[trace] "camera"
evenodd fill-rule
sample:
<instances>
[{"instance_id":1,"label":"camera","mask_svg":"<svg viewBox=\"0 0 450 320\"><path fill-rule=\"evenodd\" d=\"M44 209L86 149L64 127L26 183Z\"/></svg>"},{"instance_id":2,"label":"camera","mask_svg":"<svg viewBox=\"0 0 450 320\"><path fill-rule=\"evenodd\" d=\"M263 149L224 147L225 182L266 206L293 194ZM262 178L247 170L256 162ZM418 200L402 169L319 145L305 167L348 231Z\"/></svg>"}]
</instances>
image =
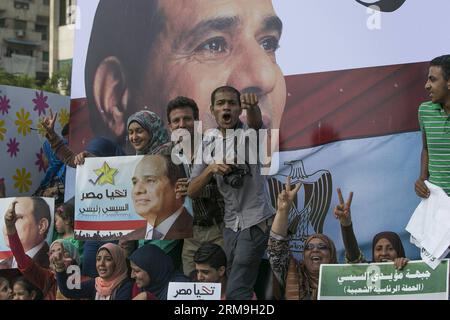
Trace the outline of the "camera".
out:
<instances>
[{"instance_id":1,"label":"camera","mask_svg":"<svg viewBox=\"0 0 450 320\"><path fill-rule=\"evenodd\" d=\"M250 174L250 168L248 164L244 164L237 164L231 165L231 171L223 176L224 183L229 185L234 188L238 189L242 187L243 186L244 178L246 175Z\"/></svg>"}]
</instances>

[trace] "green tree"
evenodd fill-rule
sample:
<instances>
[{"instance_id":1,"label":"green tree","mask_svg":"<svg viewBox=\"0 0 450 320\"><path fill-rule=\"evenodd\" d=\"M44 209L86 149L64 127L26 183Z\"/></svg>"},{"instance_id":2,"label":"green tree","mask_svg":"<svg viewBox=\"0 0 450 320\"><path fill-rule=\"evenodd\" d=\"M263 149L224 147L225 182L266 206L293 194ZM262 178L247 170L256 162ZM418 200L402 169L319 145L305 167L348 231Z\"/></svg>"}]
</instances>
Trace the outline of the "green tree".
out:
<instances>
[{"instance_id":1,"label":"green tree","mask_svg":"<svg viewBox=\"0 0 450 320\"><path fill-rule=\"evenodd\" d=\"M70 81L71 79L71 66L68 65L63 68L54 74L48 79L43 83L30 76L22 74L16 75L8 73L2 68L0 68L0 84L5 85L43 90L48 92L52 92L61 94L66 95L70 95L71 85Z\"/></svg>"}]
</instances>

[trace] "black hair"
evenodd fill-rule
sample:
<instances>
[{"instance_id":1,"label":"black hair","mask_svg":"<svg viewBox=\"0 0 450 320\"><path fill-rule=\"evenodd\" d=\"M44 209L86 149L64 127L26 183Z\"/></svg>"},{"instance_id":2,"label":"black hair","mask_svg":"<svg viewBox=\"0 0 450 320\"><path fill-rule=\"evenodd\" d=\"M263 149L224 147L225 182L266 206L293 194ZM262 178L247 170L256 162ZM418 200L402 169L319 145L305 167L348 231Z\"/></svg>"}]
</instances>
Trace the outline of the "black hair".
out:
<instances>
[{"instance_id":1,"label":"black hair","mask_svg":"<svg viewBox=\"0 0 450 320\"><path fill-rule=\"evenodd\" d=\"M0 284L4 284L8 287L10 287L10 283L8 279L5 277L0 276Z\"/></svg>"},{"instance_id":2,"label":"black hair","mask_svg":"<svg viewBox=\"0 0 450 320\"><path fill-rule=\"evenodd\" d=\"M436 66L441 67L443 74L445 80L448 81L450 80L450 55L444 55L437 57L432 60L431 59L430 66Z\"/></svg>"},{"instance_id":3,"label":"black hair","mask_svg":"<svg viewBox=\"0 0 450 320\"><path fill-rule=\"evenodd\" d=\"M161 157L164 161L166 165L165 167L166 171L166 175L170 182L174 187L178 179L182 178L186 178L186 173L182 164L178 165L173 163L171 159L170 150L170 148L165 149L167 150L162 150L161 153L150 155L145 155L143 159L140 161L145 161L143 160L147 157L153 157L157 156Z\"/></svg>"},{"instance_id":4,"label":"black hair","mask_svg":"<svg viewBox=\"0 0 450 320\"><path fill-rule=\"evenodd\" d=\"M31 199L33 203L33 213L36 224L40 224L39 223L41 219L46 219L48 222L48 226L44 234L45 239L47 235L50 228L51 220L51 215L49 206L46 201L42 198L38 197L31 197Z\"/></svg>"},{"instance_id":5,"label":"black hair","mask_svg":"<svg viewBox=\"0 0 450 320\"><path fill-rule=\"evenodd\" d=\"M139 91L142 79L146 71L145 65L154 43L161 31L165 17L162 10L158 10L158 0L135 0L131 1L117 0L100 0L94 19L86 58L85 73L85 87L91 122L91 126L96 135L108 134L108 130L101 118L95 102L93 90L96 71L103 60L109 56L117 57L124 69L127 85L131 91L129 104L134 104L134 91ZM129 116L125 114L125 120Z\"/></svg>"},{"instance_id":6,"label":"black hair","mask_svg":"<svg viewBox=\"0 0 450 320\"><path fill-rule=\"evenodd\" d=\"M215 95L220 92L231 92L236 94L239 106L241 105L240 97L241 95L239 91L235 88L231 86L223 86L216 88L211 94L211 106L213 106L215 102Z\"/></svg>"},{"instance_id":7,"label":"black hair","mask_svg":"<svg viewBox=\"0 0 450 320\"><path fill-rule=\"evenodd\" d=\"M68 221L71 227L74 228L74 215L75 201L74 197L73 197L63 204L56 210L56 214L61 217L64 221Z\"/></svg>"},{"instance_id":8,"label":"black hair","mask_svg":"<svg viewBox=\"0 0 450 320\"><path fill-rule=\"evenodd\" d=\"M34 291L36 294L34 299L32 300L43 300L43 294L41 290L34 285L26 278L22 276L21 276L14 281L14 285L19 284L21 286L28 292L31 294Z\"/></svg>"},{"instance_id":9,"label":"black hair","mask_svg":"<svg viewBox=\"0 0 450 320\"><path fill-rule=\"evenodd\" d=\"M182 164L178 165L174 164L169 155L165 154L158 154L163 158L164 158L166 164L167 176L169 180L172 185L175 185L178 179L182 178L186 178L186 174L184 168Z\"/></svg>"},{"instance_id":10,"label":"black hair","mask_svg":"<svg viewBox=\"0 0 450 320\"><path fill-rule=\"evenodd\" d=\"M69 123L66 123L63 128L62 127L61 134L62 136L66 136L70 134L69 133L70 128Z\"/></svg>"},{"instance_id":11,"label":"black hair","mask_svg":"<svg viewBox=\"0 0 450 320\"><path fill-rule=\"evenodd\" d=\"M227 260L226 255L223 249L219 245L212 243L203 243L195 253L194 256L194 262L198 264L206 264L213 268L218 269L223 266L226 268L227 266Z\"/></svg>"},{"instance_id":12,"label":"black hair","mask_svg":"<svg viewBox=\"0 0 450 320\"><path fill-rule=\"evenodd\" d=\"M186 108L190 108L193 112L194 120L198 120L199 118L199 110L197 105L195 101L189 98L181 96L179 96L169 101L166 112L167 114L167 119L169 123L171 122L170 118L170 114L173 110L177 109Z\"/></svg>"}]
</instances>

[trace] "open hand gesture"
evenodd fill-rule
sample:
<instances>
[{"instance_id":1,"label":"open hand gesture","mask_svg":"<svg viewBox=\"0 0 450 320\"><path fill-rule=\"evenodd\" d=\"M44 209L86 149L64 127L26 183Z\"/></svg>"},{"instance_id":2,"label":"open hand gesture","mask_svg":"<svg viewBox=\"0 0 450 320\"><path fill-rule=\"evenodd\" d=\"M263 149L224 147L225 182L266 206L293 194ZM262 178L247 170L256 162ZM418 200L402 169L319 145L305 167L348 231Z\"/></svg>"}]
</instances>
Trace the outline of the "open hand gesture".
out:
<instances>
[{"instance_id":1,"label":"open hand gesture","mask_svg":"<svg viewBox=\"0 0 450 320\"><path fill-rule=\"evenodd\" d=\"M294 188L292 190L291 182L291 178L289 175L286 180L285 187L282 191L278 196L277 206L279 211L287 213L290 209L293 201L299 190L301 185L301 183L296 184Z\"/></svg>"},{"instance_id":2,"label":"open hand gesture","mask_svg":"<svg viewBox=\"0 0 450 320\"><path fill-rule=\"evenodd\" d=\"M336 218L340 221L341 225L346 226L352 225L351 224L351 214L350 209L353 196L353 192L350 192L349 196L346 202L344 202L343 196L340 188L337 189L339 200L339 205L336 206L334 210L334 214Z\"/></svg>"},{"instance_id":3,"label":"open hand gesture","mask_svg":"<svg viewBox=\"0 0 450 320\"><path fill-rule=\"evenodd\" d=\"M71 264L72 263L72 259L69 257L65 257L63 253L61 252L57 252L59 253L52 254L50 257L50 263L54 266L54 270L57 272L61 272L66 270L67 266Z\"/></svg>"},{"instance_id":4,"label":"open hand gesture","mask_svg":"<svg viewBox=\"0 0 450 320\"><path fill-rule=\"evenodd\" d=\"M57 117L57 111L53 116L53 113L51 109L49 110L50 114L47 118L46 116L41 123L44 128L47 132L49 134L53 134L55 133L54 128Z\"/></svg>"},{"instance_id":5,"label":"open hand gesture","mask_svg":"<svg viewBox=\"0 0 450 320\"><path fill-rule=\"evenodd\" d=\"M80 165L84 165L85 159L87 157L92 157L93 155L86 151L83 151L81 152L75 156L74 160L74 164L77 166Z\"/></svg>"},{"instance_id":6,"label":"open hand gesture","mask_svg":"<svg viewBox=\"0 0 450 320\"><path fill-rule=\"evenodd\" d=\"M254 93L245 93L241 95L241 105L242 109L249 109L255 106L257 106L259 101L257 95Z\"/></svg>"}]
</instances>

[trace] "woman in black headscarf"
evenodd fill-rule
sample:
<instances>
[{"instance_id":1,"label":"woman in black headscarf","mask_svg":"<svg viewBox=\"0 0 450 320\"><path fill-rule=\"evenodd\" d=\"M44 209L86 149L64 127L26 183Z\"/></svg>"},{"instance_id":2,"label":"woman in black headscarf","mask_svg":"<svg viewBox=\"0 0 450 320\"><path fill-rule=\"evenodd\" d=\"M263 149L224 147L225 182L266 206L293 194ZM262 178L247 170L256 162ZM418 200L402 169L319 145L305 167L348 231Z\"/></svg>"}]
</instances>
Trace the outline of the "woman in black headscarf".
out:
<instances>
[{"instance_id":1,"label":"woman in black headscarf","mask_svg":"<svg viewBox=\"0 0 450 320\"><path fill-rule=\"evenodd\" d=\"M394 262L395 269L401 269L406 265L409 260L405 256L405 251L400 238L398 234L390 231L384 231L375 235L372 242L372 262ZM350 209L353 193L351 192L348 201L344 202L341 191L339 188L337 190L340 204L335 207L334 213L336 218L339 219L341 226L341 231L346 252L345 257L347 263L363 263L367 262L358 245L353 229Z\"/></svg>"},{"instance_id":2,"label":"woman in black headscarf","mask_svg":"<svg viewBox=\"0 0 450 320\"><path fill-rule=\"evenodd\" d=\"M129 258L132 271L131 276L135 280L135 284L133 287L132 298L137 299L152 300L156 299L161 300L167 300L167 294L169 282L188 282L191 280L180 272L175 271L172 260L163 250L154 245L147 244L133 252Z\"/></svg>"}]
</instances>

